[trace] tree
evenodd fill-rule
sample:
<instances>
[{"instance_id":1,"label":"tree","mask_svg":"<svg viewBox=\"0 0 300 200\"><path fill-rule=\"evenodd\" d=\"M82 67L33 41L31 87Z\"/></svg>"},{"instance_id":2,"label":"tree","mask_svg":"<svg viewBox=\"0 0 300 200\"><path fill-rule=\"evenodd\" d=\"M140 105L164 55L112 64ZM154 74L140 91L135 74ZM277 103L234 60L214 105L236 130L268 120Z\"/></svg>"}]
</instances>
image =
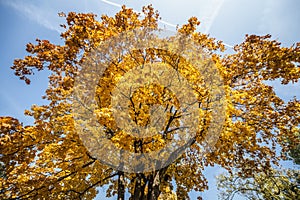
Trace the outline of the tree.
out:
<instances>
[{"instance_id":1,"label":"tree","mask_svg":"<svg viewBox=\"0 0 300 200\"><path fill-rule=\"evenodd\" d=\"M291 161L292 159L294 163L298 165L300 165L300 145L298 144L295 148L291 149L288 153L288 155Z\"/></svg>"},{"instance_id":2,"label":"tree","mask_svg":"<svg viewBox=\"0 0 300 200\"><path fill-rule=\"evenodd\" d=\"M222 83L210 83L221 86L224 93L220 106L224 106L225 119L214 147L203 152L204 139L214 121L213 105L219 101L210 90L204 87L211 84L202 85L206 77L201 76L183 55L152 48L146 48L141 51L124 51L111 57L109 67L104 73L95 90L97 106L93 112L98 118L98 123L104 127L105 138L120 148L136 153L155 151L165 145L182 129L180 125L184 115L174 94L165 87L153 84L148 84L133 91L127 99L129 114L136 124L143 127L148 126L151 107L156 104L163 106L166 119L165 129L161 130L150 139L133 137L118 129L110 110L110 93L120 77L133 68L136 61L138 65L159 62L168 65L188 80L195 96L199 121L193 137L176 154L171 163L153 171L130 173L100 161L87 149L79 135L72 109L74 108L70 99L74 91L76 78L83 73L82 64L88 62L93 49L120 34L133 30L151 30L158 30L159 14L150 6L146 6L141 15L125 7L113 17L103 15L98 22L95 14L83 14L69 13L66 18L67 24L62 26L67 30L61 34L64 45L55 45L46 40L37 40L37 44L28 43L26 50L31 54L22 59L16 59L12 68L20 79L30 84L29 75L41 70L50 70L49 86L43 97L49 101L48 105L33 105L30 111L26 109L25 114L33 117L35 121L34 125L24 126L14 117L0 117L0 161L3 165L5 176L1 177L1 199L74 199L78 198L91 199L96 196L98 187L106 187L107 196L115 195L121 200L126 198L126 190L132 199L158 199L168 196L175 198L174 191L178 199L188 199L188 191L202 191L208 188L207 182L201 171L207 166L218 165L230 171L237 167L244 176L268 171L272 163L276 164L281 157L275 153L275 146L279 143L285 152L292 144L283 141L289 140L296 144L299 140L294 133L298 131L300 105L298 100L294 99L286 103L275 94L272 87L268 86L264 81L279 79L285 84L299 81L300 42L291 47L281 47L279 42L272 40L270 35L263 36L247 35L244 42L235 46L235 54L223 55L224 45L205 34L197 33L196 28L200 24L195 17L189 18L188 23L176 30L186 39L193 42L192 50L201 49L212 61L203 60L204 64L213 64L222 78ZM187 54L196 56L193 61L198 63L197 56L194 51L188 51ZM205 75L214 76L216 71L210 71ZM166 41L155 37L155 41ZM180 48L180 41L175 49Z\"/></svg>"},{"instance_id":3,"label":"tree","mask_svg":"<svg viewBox=\"0 0 300 200\"><path fill-rule=\"evenodd\" d=\"M238 174L221 174L218 178L218 187L221 192L220 195L223 199L233 199L238 194L243 196L249 199L268 199L272 200L279 199L283 199L288 200L297 199L300 193L300 177L299 170L295 169L280 169L274 168L266 172L262 172L254 175L250 177L243 177ZM293 153L299 151L299 146L296 148L290 150L289 154L294 160L296 164L299 159L299 155ZM297 157L293 157L294 154Z\"/></svg>"},{"instance_id":4,"label":"tree","mask_svg":"<svg viewBox=\"0 0 300 200\"><path fill-rule=\"evenodd\" d=\"M279 199L290 200L297 199L300 192L299 186L300 181L299 176L299 172L296 170L279 170L274 169L269 171L266 173L259 173L250 177L245 178L241 178L238 174L228 175L221 174L218 178L218 186L221 191L220 195L222 199L234 199L235 195L240 195L249 199L258 199L275 200Z\"/></svg>"}]
</instances>

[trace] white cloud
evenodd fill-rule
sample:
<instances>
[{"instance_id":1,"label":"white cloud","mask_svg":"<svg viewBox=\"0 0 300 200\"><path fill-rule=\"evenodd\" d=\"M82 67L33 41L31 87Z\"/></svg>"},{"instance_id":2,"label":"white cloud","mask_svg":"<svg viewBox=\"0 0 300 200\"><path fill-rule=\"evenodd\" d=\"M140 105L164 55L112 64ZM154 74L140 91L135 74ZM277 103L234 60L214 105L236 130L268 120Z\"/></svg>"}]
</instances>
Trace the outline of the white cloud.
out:
<instances>
[{"instance_id":1,"label":"white cloud","mask_svg":"<svg viewBox=\"0 0 300 200\"><path fill-rule=\"evenodd\" d=\"M109 1L103 0L88 0L74 1L76 0L65 1L57 0L47 1L27 0L29 1L17 0L9 0L11 1L0 2L14 9L19 13L23 15L27 18L48 29L60 33L64 30L58 25L65 23L64 18L59 17L58 14L60 12L66 12L64 13L73 12L81 12L86 13L91 12L97 14L102 14L101 11L108 15L116 12L119 8L115 9L115 7L122 7L118 4ZM106 5L109 3L111 5Z\"/></svg>"},{"instance_id":2,"label":"white cloud","mask_svg":"<svg viewBox=\"0 0 300 200\"><path fill-rule=\"evenodd\" d=\"M36 22L40 25L48 29L56 31L59 33L63 30L59 27L60 22L56 13L56 18L55 18L51 9L42 9L39 7L35 5L30 3L26 3L23 1L16 1L10 0L12 1L6 1L5 4L11 7L17 11L23 14L28 18Z\"/></svg>"},{"instance_id":3,"label":"white cloud","mask_svg":"<svg viewBox=\"0 0 300 200\"><path fill-rule=\"evenodd\" d=\"M28 18L48 29L56 31L60 33L62 30L58 25L64 22L57 16L58 12L66 10L73 11L93 12L97 8L108 8L112 11L113 7L120 9L121 5L124 4L131 6L137 11L141 10L141 5L135 2L125 0L116 2L111 0L89 1L83 1L74 3L73 1L69 1L69 3L61 3L54 1L50 4L49 2L29 1L11 0L4 3L13 8L17 11L23 14ZM160 24L166 25L170 28L175 28L177 24L185 23L190 16L196 16L202 21L201 29L203 32L208 33L225 0L214 0L210 1L204 0L197 1L193 0L189 0L186 2L169 0L163 1L152 1L141 2L145 5L153 3L155 8L159 9L163 16L165 12L167 14L166 19L160 20ZM166 11L166 7L170 7L170 10ZM195 11L190 12L191 8ZM177 13L175 17L173 13ZM98 3L102 1L102 4Z\"/></svg>"},{"instance_id":4,"label":"white cloud","mask_svg":"<svg viewBox=\"0 0 300 200\"><path fill-rule=\"evenodd\" d=\"M220 10L222 7L225 1L226 0L211 0L209 4L208 4L206 9L205 10L204 15L201 17L203 21L204 29L204 33L208 33L214 22L214 21L218 15Z\"/></svg>"}]
</instances>

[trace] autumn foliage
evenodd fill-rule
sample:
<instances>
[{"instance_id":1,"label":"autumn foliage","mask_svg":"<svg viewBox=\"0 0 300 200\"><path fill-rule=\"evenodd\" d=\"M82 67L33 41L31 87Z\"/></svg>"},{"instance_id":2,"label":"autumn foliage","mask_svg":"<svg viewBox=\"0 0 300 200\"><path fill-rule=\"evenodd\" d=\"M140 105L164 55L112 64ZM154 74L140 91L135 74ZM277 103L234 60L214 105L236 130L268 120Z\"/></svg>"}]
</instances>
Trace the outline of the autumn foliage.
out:
<instances>
[{"instance_id":1,"label":"autumn foliage","mask_svg":"<svg viewBox=\"0 0 300 200\"><path fill-rule=\"evenodd\" d=\"M285 103L266 82L279 79L282 84L297 82L300 77L300 43L287 47L282 47L278 41L272 40L270 35L261 36L247 35L242 43L234 46L234 53L227 55L223 43L196 31L199 21L194 17L176 31L186 35L208 54L221 75L226 105L224 123L215 147L203 154L200 146L211 119L209 94L202 88L192 88L197 92L202 92L202 97L198 96L198 103L204 101L208 104L201 104L206 112L200 115L206 119L202 121L191 144L176 160L166 167L149 172L127 173L110 166L93 157L83 144L75 128L70 97L72 96L75 78L80 74L81 65L92 50L108 39L126 31L149 28L158 29L159 14L150 6L143 8L143 15L125 7L113 17L103 15L99 21L95 14L80 14L72 12L66 16L65 32L61 34L64 45L57 45L45 40L37 40L35 44L29 43L26 49L29 55L22 59L16 59L12 68L20 78L30 85L30 78L36 71L47 70L51 72L48 86L43 97L50 103L46 105L34 105L24 113L34 118L34 124L25 126L13 117L0 117L0 199L95 199L99 187L105 188L107 197L115 195L119 199L152 199L188 199L189 191L203 191L208 189L206 177L202 174L204 167L218 165L230 171L234 170L242 177L247 177L257 173L266 172L284 156L276 153L276 147L281 146L283 153L299 143L300 103L296 98ZM130 65L130 59L123 62L113 62L97 90L104 102L97 111L99 121L107 127L107 137L120 147L135 151L141 151L135 147L135 138L127 138L116 128L109 110L109 102L104 94L109 95L109 91L120 75L124 75ZM147 124L149 106L154 104L167 105L176 107L176 101L159 100L151 95L172 97L172 93L159 86L151 85L140 89L133 98L130 114L140 126ZM146 51L141 54L132 55L135 59L146 58L142 62L150 62L155 56L174 67L176 54ZM167 129L161 137L157 136L157 145L138 143L151 151L160 147L169 141ZM144 106L137 106L140 99L148 97ZM188 73L193 67L186 67L180 73ZM196 83L199 77L195 76L191 81ZM166 116L172 118L171 110ZM179 59L180 66L185 63Z\"/></svg>"}]
</instances>

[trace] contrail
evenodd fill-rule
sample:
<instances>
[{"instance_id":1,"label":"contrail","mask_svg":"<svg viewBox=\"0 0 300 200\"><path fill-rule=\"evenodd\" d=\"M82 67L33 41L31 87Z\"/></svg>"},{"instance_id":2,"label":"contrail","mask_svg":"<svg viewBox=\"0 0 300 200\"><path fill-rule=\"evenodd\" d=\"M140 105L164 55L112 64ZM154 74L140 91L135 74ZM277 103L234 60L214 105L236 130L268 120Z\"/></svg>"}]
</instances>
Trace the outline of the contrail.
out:
<instances>
[{"instance_id":1,"label":"contrail","mask_svg":"<svg viewBox=\"0 0 300 200\"><path fill-rule=\"evenodd\" d=\"M223 42L224 45L228 47L233 49L235 47L233 45L229 45L229 44Z\"/></svg>"},{"instance_id":2,"label":"contrail","mask_svg":"<svg viewBox=\"0 0 300 200\"><path fill-rule=\"evenodd\" d=\"M212 24L224 2L224 0L222 0L222 2L217 5L217 7L213 13L209 23L208 24L207 28L206 28L205 32L206 34L209 30ZM99 0L110 5L121 8L123 6L120 4L116 3L106 0ZM159 20L159 22L168 26L175 28L178 26L176 25L163 20ZM225 43L222 43L226 46L230 48L233 48L233 46ZM139 13L139 11L134 10L134 11Z\"/></svg>"},{"instance_id":3,"label":"contrail","mask_svg":"<svg viewBox=\"0 0 300 200\"><path fill-rule=\"evenodd\" d=\"M120 4L116 3L106 0L101 0L101 1L114 6L117 7L121 8L122 6Z\"/></svg>"},{"instance_id":4,"label":"contrail","mask_svg":"<svg viewBox=\"0 0 300 200\"><path fill-rule=\"evenodd\" d=\"M170 26L175 28L178 26L176 25L162 20L159 20L160 23Z\"/></svg>"},{"instance_id":5,"label":"contrail","mask_svg":"<svg viewBox=\"0 0 300 200\"><path fill-rule=\"evenodd\" d=\"M123 6L120 4L116 3L106 0L100 0L103 2L114 6L117 7L121 8ZM158 21L161 23L167 25L171 27L175 28L178 27L174 24L161 20ZM139 11L134 10L134 11L139 13ZM143 14L142 12L141 14Z\"/></svg>"},{"instance_id":6,"label":"contrail","mask_svg":"<svg viewBox=\"0 0 300 200\"><path fill-rule=\"evenodd\" d=\"M209 15L208 18L207 26L204 32L204 33L208 33L215 19L218 15L221 8L224 3L225 0L214 0L213 2L212 0L213 10L212 14Z\"/></svg>"}]
</instances>

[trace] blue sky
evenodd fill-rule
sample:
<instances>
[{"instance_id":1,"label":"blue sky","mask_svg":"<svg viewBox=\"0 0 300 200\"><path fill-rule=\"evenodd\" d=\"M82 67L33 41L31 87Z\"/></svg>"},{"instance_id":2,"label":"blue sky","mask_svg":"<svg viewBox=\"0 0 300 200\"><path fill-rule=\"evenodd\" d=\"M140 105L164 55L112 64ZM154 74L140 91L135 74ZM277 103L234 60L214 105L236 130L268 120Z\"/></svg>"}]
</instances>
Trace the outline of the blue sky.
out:
<instances>
[{"instance_id":1,"label":"blue sky","mask_svg":"<svg viewBox=\"0 0 300 200\"><path fill-rule=\"evenodd\" d=\"M99 15L104 14L112 15L119 10L119 5L124 4L135 9L136 11L140 11L143 5L153 4L154 8L159 10L163 21L159 25L175 31L174 26L184 24L190 16L194 16L198 17L202 23L199 30L219 39L223 41L230 46L241 42L246 34L256 34L261 35L269 33L276 39L282 42L283 45L289 46L296 42L300 42L300 2L296 0L193 0L155 0L151 1L147 0L114 0L110 1L104 0L70 0L66 1L56 0L41 1L35 0L0 0L0 36L1 40L0 51L0 116L12 116L17 118L25 124L32 122L32 119L23 115L24 109L29 109L32 104L41 104L45 103L41 98L48 83L47 76L47 72L38 72L38 76L32 76L32 84L28 86L13 75L13 71L9 68L11 67L15 58L22 58L26 55L25 46L28 42L34 43L36 38L47 39L54 43L58 44L62 43L59 34L61 30L59 24L64 23L63 19L58 17L57 13L62 11L66 13L70 11L83 12L92 12ZM270 83L275 87L277 93L284 99L289 99L294 96L300 97L300 84L284 86L280 86L277 82ZM202 194L204 199L217 199L217 195L215 190L213 177L221 170L217 168L210 168L204 172L209 179L210 190Z\"/></svg>"}]
</instances>

